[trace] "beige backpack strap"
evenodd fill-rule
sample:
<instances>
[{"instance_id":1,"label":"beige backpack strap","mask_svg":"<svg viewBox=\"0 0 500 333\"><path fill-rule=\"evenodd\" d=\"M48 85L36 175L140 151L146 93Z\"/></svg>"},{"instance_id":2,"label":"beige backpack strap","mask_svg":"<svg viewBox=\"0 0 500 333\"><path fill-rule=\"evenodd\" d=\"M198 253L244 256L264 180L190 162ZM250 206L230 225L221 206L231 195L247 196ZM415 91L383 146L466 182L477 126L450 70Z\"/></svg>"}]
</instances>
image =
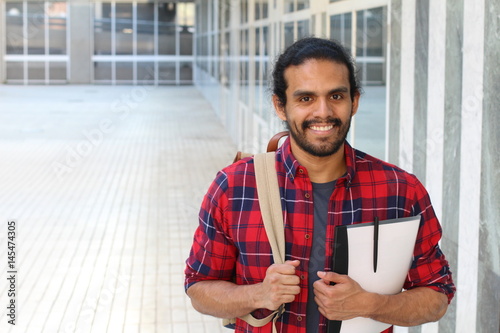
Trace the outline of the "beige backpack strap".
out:
<instances>
[{"instance_id":1,"label":"beige backpack strap","mask_svg":"<svg viewBox=\"0 0 500 333\"><path fill-rule=\"evenodd\" d=\"M284 263L285 255L285 243L283 217L279 187L277 174L275 166L275 152L256 154L254 157L255 170L259 203L266 232L271 246L274 262L278 264ZM281 316L284 311L284 303L279 308L268 316L262 319L256 319L250 314L239 318L256 327L261 327L273 320L273 333L277 333L276 326L276 321Z\"/></svg>"},{"instance_id":2,"label":"beige backpack strap","mask_svg":"<svg viewBox=\"0 0 500 333\"><path fill-rule=\"evenodd\" d=\"M278 264L284 263L285 255L285 243L283 217L280 194L277 174L275 166L275 152L255 154L254 159L257 187L260 208L265 228L272 250L274 262Z\"/></svg>"}]
</instances>

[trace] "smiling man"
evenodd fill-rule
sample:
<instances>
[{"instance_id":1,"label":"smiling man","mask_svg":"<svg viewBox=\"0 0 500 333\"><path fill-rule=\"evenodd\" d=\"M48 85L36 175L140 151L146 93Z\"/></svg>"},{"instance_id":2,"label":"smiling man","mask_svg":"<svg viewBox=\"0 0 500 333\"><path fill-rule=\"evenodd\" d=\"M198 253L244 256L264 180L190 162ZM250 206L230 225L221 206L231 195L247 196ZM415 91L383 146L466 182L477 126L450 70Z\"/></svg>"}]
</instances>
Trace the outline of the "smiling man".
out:
<instances>
[{"instance_id":1,"label":"smiling man","mask_svg":"<svg viewBox=\"0 0 500 333\"><path fill-rule=\"evenodd\" d=\"M284 312L262 327L256 327L242 319L237 319L235 329L239 332L326 332L326 320L344 320L357 317L366 317L394 325L411 326L437 320L443 316L455 290L448 264L438 245L441 229L426 191L416 177L398 168L352 148L346 141L352 117L356 114L360 97L360 88L355 75L354 63L346 50L336 42L317 38L307 38L294 43L279 57L273 72L273 103L278 117L284 121L291 135L276 152L276 164L285 226L286 260L285 264L274 264L269 243L262 222L256 190L253 157L242 160L220 171L204 198L199 217L200 225L195 234L193 245L186 267L186 291L196 309L203 313L223 318L243 317L250 314L255 318L265 318L285 303ZM352 278L332 272L334 226L370 222L376 217L381 220L419 215L422 219L413 255L414 259L404 285L405 291L395 295L382 295L365 291Z\"/></svg>"}]
</instances>

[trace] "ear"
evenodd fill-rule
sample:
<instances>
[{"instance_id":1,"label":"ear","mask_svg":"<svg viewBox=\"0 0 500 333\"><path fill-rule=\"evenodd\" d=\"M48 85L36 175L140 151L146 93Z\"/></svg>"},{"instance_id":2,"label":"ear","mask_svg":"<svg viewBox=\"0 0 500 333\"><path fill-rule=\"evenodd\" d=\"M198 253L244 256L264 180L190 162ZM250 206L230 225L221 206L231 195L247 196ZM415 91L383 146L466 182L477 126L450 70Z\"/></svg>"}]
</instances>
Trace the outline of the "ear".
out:
<instances>
[{"instance_id":1,"label":"ear","mask_svg":"<svg viewBox=\"0 0 500 333\"><path fill-rule=\"evenodd\" d=\"M281 120L286 121L286 117L285 108L280 101L277 95L275 93L272 97L272 101L277 115Z\"/></svg>"},{"instance_id":2,"label":"ear","mask_svg":"<svg viewBox=\"0 0 500 333\"><path fill-rule=\"evenodd\" d=\"M354 95L352 103L352 112L351 116L354 116L357 112L359 105L360 93L359 91L354 94Z\"/></svg>"}]
</instances>

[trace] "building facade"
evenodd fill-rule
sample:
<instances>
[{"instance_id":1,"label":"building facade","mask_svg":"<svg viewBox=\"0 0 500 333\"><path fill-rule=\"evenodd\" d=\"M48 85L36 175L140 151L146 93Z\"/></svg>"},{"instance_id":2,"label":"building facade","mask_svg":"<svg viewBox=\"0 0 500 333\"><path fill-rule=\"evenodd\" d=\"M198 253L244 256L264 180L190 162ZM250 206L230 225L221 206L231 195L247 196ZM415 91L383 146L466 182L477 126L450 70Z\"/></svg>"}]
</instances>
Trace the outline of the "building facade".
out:
<instances>
[{"instance_id":1,"label":"building facade","mask_svg":"<svg viewBox=\"0 0 500 333\"><path fill-rule=\"evenodd\" d=\"M90 0L60 1L0 0L1 61L0 74L1 82L14 84L192 84L193 67L194 2L179 0L125 1L96 1Z\"/></svg>"},{"instance_id":2,"label":"building facade","mask_svg":"<svg viewBox=\"0 0 500 333\"><path fill-rule=\"evenodd\" d=\"M283 130L283 125L274 114L269 91L269 74L276 56L296 39L311 35L338 39L348 46L355 57L364 90L359 110L352 125L349 140L354 146L396 164L417 175L429 190L435 210L442 223L444 234L441 245L449 259L458 291L445 317L438 322L414 328L397 328L397 332L500 332L500 227L498 221L500 214L500 129L500 112L494 107L500 104L499 89L500 47L500 3L496 0L280 0L198 0L196 4L197 18L195 83L211 103L240 150L251 152L263 151L269 138L276 132Z\"/></svg>"},{"instance_id":3,"label":"building facade","mask_svg":"<svg viewBox=\"0 0 500 333\"><path fill-rule=\"evenodd\" d=\"M76 0L66 1L32 0L0 0L0 82L6 84L173 84L194 84L212 104L216 113L240 150L251 152L263 151L269 138L284 127L273 112L269 87L269 74L276 56L296 39L311 35L341 40L355 56L364 91L359 111L352 124L349 140L354 146L416 174L429 190L436 212L442 223L444 234L441 245L448 257L458 291L445 317L439 322L408 329L398 327L397 332L500 332L500 167L500 113L497 108L500 103L500 2L496 0L154 0L117 1Z\"/></svg>"}]
</instances>

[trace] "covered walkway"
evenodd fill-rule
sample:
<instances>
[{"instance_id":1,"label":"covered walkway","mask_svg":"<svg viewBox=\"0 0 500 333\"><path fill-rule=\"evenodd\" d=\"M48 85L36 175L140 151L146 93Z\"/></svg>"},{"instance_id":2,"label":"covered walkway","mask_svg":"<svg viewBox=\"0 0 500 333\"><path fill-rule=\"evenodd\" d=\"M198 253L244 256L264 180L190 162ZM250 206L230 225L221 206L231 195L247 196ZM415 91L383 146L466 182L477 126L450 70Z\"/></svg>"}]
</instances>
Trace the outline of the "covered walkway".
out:
<instances>
[{"instance_id":1,"label":"covered walkway","mask_svg":"<svg viewBox=\"0 0 500 333\"><path fill-rule=\"evenodd\" d=\"M218 170L230 162L236 149L232 144L208 103L194 87L68 86L4 86L0 87L0 178L0 253L2 272L0 282L0 304L3 309L0 324L0 332L211 332L223 332L219 320L197 314L191 307L183 289L183 268L197 221L197 213L203 194ZM10 297L7 268L7 221L16 221L15 254L15 297ZM5 311L13 298L15 302L15 327L9 324Z\"/></svg>"}]
</instances>

